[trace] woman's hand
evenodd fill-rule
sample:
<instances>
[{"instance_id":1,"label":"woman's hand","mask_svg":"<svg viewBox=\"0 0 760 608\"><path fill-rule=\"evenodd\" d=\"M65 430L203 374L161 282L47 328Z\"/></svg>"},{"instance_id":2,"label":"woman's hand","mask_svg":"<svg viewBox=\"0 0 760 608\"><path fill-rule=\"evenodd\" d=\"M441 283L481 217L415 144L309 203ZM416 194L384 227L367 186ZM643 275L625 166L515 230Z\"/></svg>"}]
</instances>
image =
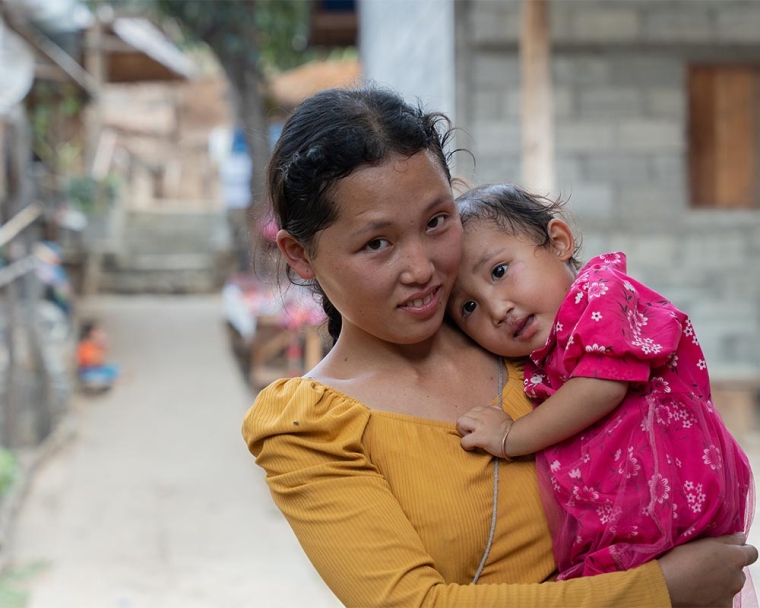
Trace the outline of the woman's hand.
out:
<instances>
[{"instance_id":1,"label":"woman's hand","mask_svg":"<svg viewBox=\"0 0 760 608\"><path fill-rule=\"evenodd\" d=\"M509 425L513 423L513 419L500 408L493 406L478 406L463 414L457 421L457 431L462 435L461 444L462 448L469 451L477 447L481 448L495 456L502 457L502 440Z\"/></svg>"},{"instance_id":2,"label":"woman's hand","mask_svg":"<svg viewBox=\"0 0 760 608\"><path fill-rule=\"evenodd\" d=\"M745 581L744 568L758 559L758 551L754 546L745 544L747 538L742 534L701 539L676 547L658 560L663 572L673 607L731 607L734 595L741 591Z\"/></svg>"}]
</instances>

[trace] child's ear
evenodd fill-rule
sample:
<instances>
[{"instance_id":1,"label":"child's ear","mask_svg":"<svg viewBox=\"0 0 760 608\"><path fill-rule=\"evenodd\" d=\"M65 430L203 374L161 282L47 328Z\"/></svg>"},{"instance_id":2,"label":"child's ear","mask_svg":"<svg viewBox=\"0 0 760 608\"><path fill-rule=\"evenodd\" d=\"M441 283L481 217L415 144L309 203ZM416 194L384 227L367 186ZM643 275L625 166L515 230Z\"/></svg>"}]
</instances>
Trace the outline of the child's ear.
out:
<instances>
[{"instance_id":1,"label":"child's ear","mask_svg":"<svg viewBox=\"0 0 760 608\"><path fill-rule=\"evenodd\" d=\"M554 219L550 221L547 230L548 234L551 240L551 246L553 250L563 262L568 261L573 255L575 251L575 244L573 234L569 226L562 220Z\"/></svg>"},{"instance_id":2,"label":"child's ear","mask_svg":"<svg viewBox=\"0 0 760 608\"><path fill-rule=\"evenodd\" d=\"M304 246L288 232L284 230L280 230L276 236L276 242L288 264L296 273L301 278L307 280L315 278L315 274L310 262L309 257Z\"/></svg>"}]
</instances>

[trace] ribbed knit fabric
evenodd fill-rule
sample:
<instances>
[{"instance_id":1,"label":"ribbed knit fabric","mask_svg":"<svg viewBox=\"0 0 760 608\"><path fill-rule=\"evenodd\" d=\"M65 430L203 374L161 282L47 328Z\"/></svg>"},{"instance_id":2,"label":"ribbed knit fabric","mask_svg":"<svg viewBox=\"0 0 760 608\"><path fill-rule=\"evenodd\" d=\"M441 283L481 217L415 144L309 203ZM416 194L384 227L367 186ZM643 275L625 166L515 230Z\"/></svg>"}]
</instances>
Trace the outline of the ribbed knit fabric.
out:
<instances>
[{"instance_id":1,"label":"ribbed knit fabric","mask_svg":"<svg viewBox=\"0 0 760 608\"><path fill-rule=\"evenodd\" d=\"M262 391L244 419L243 435L258 464L265 469L271 493L318 572L346 606L355 608L444 606L460 608L605 606L642 607L671 606L660 568L654 561L632 571L549 583L556 573L548 529L543 513L532 460L500 464L497 528L490 555L477 585L470 584L487 542L491 518L494 460L486 454L462 451L454 424L369 409L352 398L310 379L279 380ZM517 418L532 409L524 394L521 369L508 364L509 379L503 393L504 410Z\"/></svg>"}]
</instances>

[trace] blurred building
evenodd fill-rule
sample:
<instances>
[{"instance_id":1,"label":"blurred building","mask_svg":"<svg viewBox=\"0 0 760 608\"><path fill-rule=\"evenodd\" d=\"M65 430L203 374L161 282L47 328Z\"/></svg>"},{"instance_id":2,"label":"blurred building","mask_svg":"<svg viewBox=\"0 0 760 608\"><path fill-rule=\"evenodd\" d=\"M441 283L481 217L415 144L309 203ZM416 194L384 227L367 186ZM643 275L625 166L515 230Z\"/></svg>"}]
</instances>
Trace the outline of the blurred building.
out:
<instances>
[{"instance_id":1,"label":"blurred building","mask_svg":"<svg viewBox=\"0 0 760 608\"><path fill-rule=\"evenodd\" d=\"M356 7L356 0L313 0L310 21L309 45L327 47L347 47L356 45L358 27L358 19Z\"/></svg>"},{"instance_id":2,"label":"blurred building","mask_svg":"<svg viewBox=\"0 0 760 608\"><path fill-rule=\"evenodd\" d=\"M754 0L551 0L550 6L557 193L567 197L584 239L584 259L605 250L625 250L631 273L675 301L692 316L717 384L756 386L760 379L760 27L760 3ZM457 144L474 152L475 167L464 157L458 171L472 184L521 180L520 0L426 0L410 3L399 0L363 0L360 4L360 51L365 76L388 84L449 113L460 128Z\"/></svg>"}]
</instances>

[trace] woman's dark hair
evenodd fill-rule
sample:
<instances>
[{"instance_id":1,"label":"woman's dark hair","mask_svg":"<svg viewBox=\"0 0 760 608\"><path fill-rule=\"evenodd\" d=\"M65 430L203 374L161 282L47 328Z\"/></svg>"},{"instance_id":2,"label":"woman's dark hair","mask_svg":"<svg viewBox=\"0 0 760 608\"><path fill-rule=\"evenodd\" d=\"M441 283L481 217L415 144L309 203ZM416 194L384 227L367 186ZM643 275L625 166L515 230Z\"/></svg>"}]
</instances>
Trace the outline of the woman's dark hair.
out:
<instances>
[{"instance_id":1,"label":"woman's dark hair","mask_svg":"<svg viewBox=\"0 0 760 608\"><path fill-rule=\"evenodd\" d=\"M457 198L456 203L463 226L473 220L483 220L491 222L502 232L516 236L522 235L529 236L539 247L549 247L551 240L548 231L548 225L554 219L562 219L565 201L558 199L554 200L530 193L513 184L495 184L481 186L468 191ZM577 256L580 250L580 240L577 239L573 255L568 261L576 271L581 268L581 264Z\"/></svg>"},{"instance_id":2,"label":"woman's dark hair","mask_svg":"<svg viewBox=\"0 0 760 608\"><path fill-rule=\"evenodd\" d=\"M452 133L450 122L444 114L425 112L421 106L408 104L395 92L374 85L355 89L331 89L316 94L300 104L285 124L267 169L267 191L272 210L279 228L286 230L312 255L316 254L316 234L329 226L337 219L337 210L332 197L334 184L360 167L380 165L393 155L411 156L421 151L430 151L443 169L450 183L451 179L445 147ZM323 308L328 317L328 332L336 341L342 325L341 315L327 298L316 280L305 283L321 296ZM290 282L298 282L289 268Z\"/></svg>"}]
</instances>

